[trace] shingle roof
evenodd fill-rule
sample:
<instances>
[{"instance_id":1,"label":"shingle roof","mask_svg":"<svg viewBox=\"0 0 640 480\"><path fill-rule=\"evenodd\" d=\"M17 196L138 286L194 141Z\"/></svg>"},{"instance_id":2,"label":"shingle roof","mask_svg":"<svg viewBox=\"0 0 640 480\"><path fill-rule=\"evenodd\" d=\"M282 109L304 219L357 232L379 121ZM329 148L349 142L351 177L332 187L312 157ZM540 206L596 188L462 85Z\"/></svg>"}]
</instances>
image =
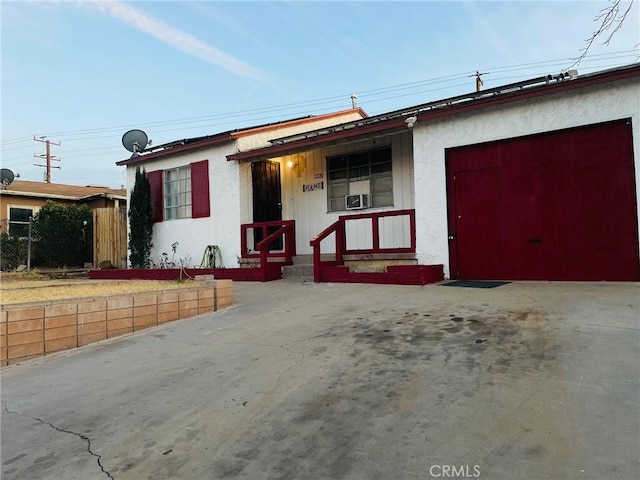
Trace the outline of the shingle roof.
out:
<instances>
[{"instance_id":1,"label":"shingle roof","mask_svg":"<svg viewBox=\"0 0 640 480\"><path fill-rule=\"evenodd\" d=\"M4 189L0 189L0 195L18 195L45 198L51 198L80 200L103 196L113 198L126 200L127 196L126 189L112 189L107 187L97 186L80 186L31 181L16 180Z\"/></svg>"},{"instance_id":2,"label":"shingle roof","mask_svg":"<svg viewBox=\"0 0 640 480\"><path fill-rule=\"evenodd\" d=\"M211 146L232 141L237 138L256 133L272 130L292 125L307 123L342 115L348 112L357 112L364 118L368 117L366 113L361 107L355 107L357 108L317 115L311 115L289 119L281 121L246 127L227 131L205 136L195 137L178 140L159 145L155 145L144 150L140 154L127 159L116 162L116 165L123 166L144 162L156 158L164 156Z\"/></svg>"}]
</instances>

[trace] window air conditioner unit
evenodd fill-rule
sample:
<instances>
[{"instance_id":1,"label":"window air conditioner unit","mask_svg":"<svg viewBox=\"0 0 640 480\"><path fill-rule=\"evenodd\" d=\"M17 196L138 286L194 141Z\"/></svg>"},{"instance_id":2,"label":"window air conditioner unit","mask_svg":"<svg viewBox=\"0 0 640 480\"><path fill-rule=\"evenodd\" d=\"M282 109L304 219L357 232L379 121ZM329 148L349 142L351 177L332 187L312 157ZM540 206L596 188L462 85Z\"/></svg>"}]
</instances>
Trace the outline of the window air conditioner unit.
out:
<instances>
[{"instance_id":1,"label":"window air conditioner unit","mask_svg":"<svg viewBox=\"0 0 640 480\"><path fill-rule=\"evenodd\" d=\"M353 195L349 195L345 196L345 204L346 210L352 210L359 209L368 208L368 194L355 194Z\"/></svg>"}]
</instances>

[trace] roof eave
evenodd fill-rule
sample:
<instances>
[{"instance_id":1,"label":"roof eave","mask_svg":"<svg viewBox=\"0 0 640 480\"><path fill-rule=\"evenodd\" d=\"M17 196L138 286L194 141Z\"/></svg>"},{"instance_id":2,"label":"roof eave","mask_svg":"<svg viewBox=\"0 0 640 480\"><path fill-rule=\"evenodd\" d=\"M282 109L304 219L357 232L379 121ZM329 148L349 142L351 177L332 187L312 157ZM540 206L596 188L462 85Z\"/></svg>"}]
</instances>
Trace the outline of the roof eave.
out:
<instances>
[{"instance_id":1,"label":"roof eave","mask_svg":"<svg viewBox=\"0 0 640 480\"><path fill-rule=\"evenodd\" d=\"M342 130L329 135L312 137L290 143L282 144L278 144L260 149L246 151L233 154L227 156L227 161L257 160L263 158L272 158L275 156L281 156L298 151L305 148L318 147L330 144L334 144L346 139L353 139L359 137L366 137L383 131L391 134L402 129L407 129L403 118L397 118L385 123L376 123L357 128Z\"/></svg>"},{"instance_id":2,"label":"roof eave","mask_svg":"<svg viewBox=\"0 0 640 480\"><path fill-rule=\"evenodd\" d=\"M186 151L193 151L233 141L234 139L230 133L226 133L222 136L176 147L167 150L163 150L142 155L131 157L127 159L116 162L116 165L121 166L129 166L147 162L147 161L170 156L182 153Z\"/></svg>"}]
</instances>

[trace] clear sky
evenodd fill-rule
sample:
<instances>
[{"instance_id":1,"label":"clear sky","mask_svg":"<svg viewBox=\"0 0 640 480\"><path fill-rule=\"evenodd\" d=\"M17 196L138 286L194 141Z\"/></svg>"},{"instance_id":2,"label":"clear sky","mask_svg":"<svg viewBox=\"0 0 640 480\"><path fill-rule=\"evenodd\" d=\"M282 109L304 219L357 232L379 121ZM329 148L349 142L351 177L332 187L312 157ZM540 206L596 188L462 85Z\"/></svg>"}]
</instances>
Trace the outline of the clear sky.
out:
<instances>
[{"instance_id":1,"label":"clear sky","mask_svg":"<svg viewBox=\"0 0 640 480\"><path fill-rule=\"evenodd\" d=\"M122 133L135 127L146 131L155 144L307 115L351 108L350 93L356 92L359 104L370 115L474 91L474 71L486 72L483 78L487 88L568 69L597 25L594 19L607 4L607 0L534 2L452 1L375 2L193 1L78 1L14 2L1 0L1 165L21 174L21 179L42 181L44 169L32 165L40 162L32 156L44 153L44 145L32 140L43 135L62 144L51 149L61 160L62 170L52 170L52 182L79 185L102 185L116 188L125 183L124 168L114 164L130 155L121 145ZM598 40L577 68L580 74L640 61L640 1L636 0L627 19L607 47Z\"/></svg>"}]
</instances>

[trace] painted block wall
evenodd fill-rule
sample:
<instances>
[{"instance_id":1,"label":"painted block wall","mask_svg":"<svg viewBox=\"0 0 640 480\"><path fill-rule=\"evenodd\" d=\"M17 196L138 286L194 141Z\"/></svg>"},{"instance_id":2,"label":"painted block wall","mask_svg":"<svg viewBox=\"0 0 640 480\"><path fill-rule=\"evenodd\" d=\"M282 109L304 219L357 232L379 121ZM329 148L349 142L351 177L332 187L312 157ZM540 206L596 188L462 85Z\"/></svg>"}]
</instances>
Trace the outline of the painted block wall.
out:
<instances>
[{"instance_id":1,"label":"painted block wall","mask_svg":"<svg viewBox=\"0 0 640 480\"><path fill-rule=\"evenodd\" d=\"M517 104L505 105L482 111L477 111L423 124L418 122L413 129L413 146L414 154L417 256L420 264L445 264L445 277L450 278L448 243L445 155L445 151L449 148L505 139L627 118L632 118L635 159L636 189L640 184L640 166L637 161L640 150L640 80L636 78L599 86L524 101Z\"/></svg>"},{"instance_id":2,"label":"painted block wall","mask_svg":"<svg viewBox=\"0 0 640 480\"><path fill-rule=\"evenodd\" d=\"M74 348L152 327L164 323L226 308L233 304L233 284L231 280L214 280L214 284L180 289L90 298L70 299L24 304L3 305L0 311L0 366L8 365L58 351Z\"/></svg>"}]
</instances>

